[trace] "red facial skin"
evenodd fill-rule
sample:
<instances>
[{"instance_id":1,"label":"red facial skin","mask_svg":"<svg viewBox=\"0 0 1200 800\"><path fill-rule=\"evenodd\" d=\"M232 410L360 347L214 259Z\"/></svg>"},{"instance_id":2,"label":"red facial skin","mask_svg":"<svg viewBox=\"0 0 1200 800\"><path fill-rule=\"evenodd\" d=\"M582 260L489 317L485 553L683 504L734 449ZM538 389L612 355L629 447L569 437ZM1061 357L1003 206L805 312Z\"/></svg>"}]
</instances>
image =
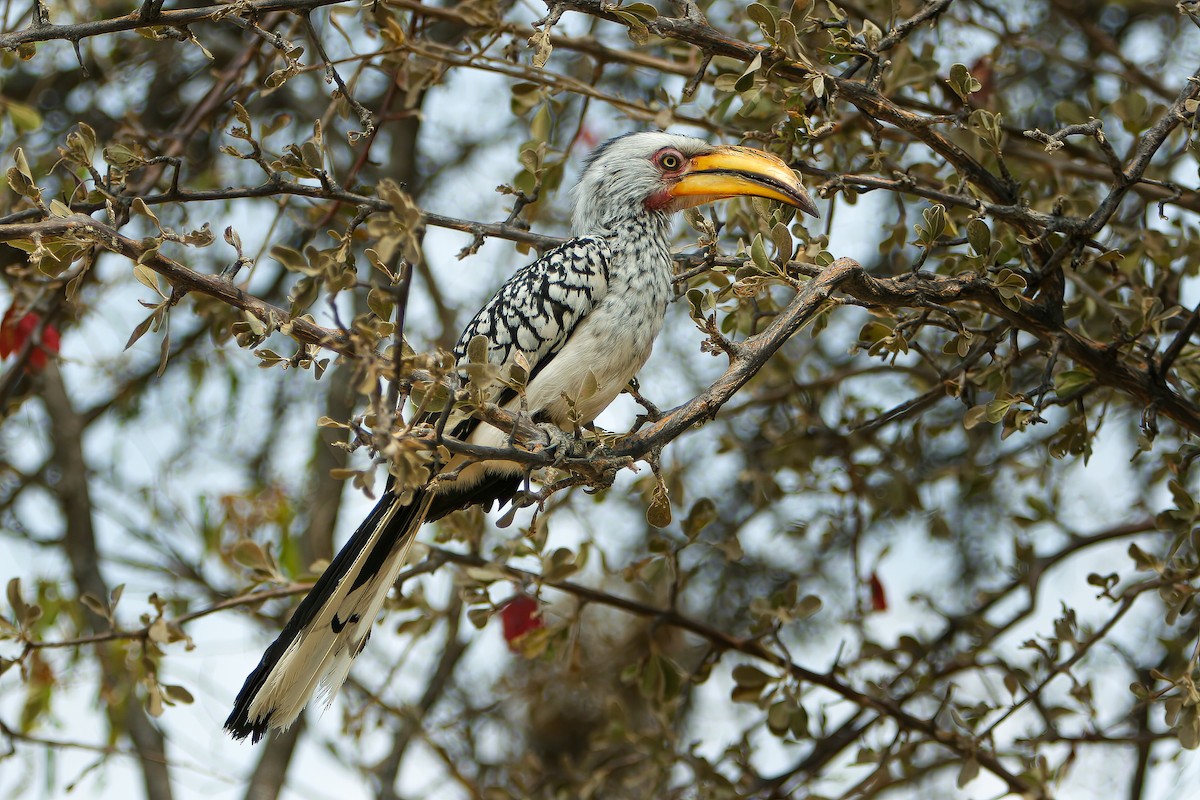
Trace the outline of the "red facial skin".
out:
<instances>
[{"instance_id":1,"label":"red facial skin","mask_svg":"<svg viewBox=\"0 0 1200 800\"><path fill-rule=\"evenodd\" d=\"M26 312L18 319L15 307L10 307L0 322L0 358L7 358L10 354L19 352L38 328L42 318L35 312ZM60 339L58 331L54 326L48 324L42 327L40 344L32 348L28 356L26 370L30 372L40 371L47 365L49 356L59 353Z\"/></svg>"},{"instance_id":2,"label":"red facial skin","mask_svg":"<svg viewBox=\"0 0 1200 800\"><path fill-rule=\"evenodd\" d=\"M652 157L652 161L662 173L664 181L664 188L647 198L645 202L646 207L651 210L666 210L674 200L666 188L670 183L679 178L686 172L689 165L689 160L674 148L668 147L660 150Z\"/></svg>"}]
</instances>

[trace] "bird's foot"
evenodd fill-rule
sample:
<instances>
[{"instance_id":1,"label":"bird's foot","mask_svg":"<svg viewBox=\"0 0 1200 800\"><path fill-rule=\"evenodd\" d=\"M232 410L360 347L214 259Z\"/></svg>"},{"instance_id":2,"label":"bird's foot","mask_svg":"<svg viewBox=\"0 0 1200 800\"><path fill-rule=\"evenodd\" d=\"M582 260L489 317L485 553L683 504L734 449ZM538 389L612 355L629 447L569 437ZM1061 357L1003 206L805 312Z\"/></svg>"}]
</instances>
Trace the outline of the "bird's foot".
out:
<instances>
[{"instance_id":1,"label":"bird's foot","mask_svg":"<svg viewBox=\"0 0 1200 800\"><path fill-rule=\"evenodd\" d=\"M545 437L547 443L540 448L553 454L555 459L552 466L559 466L568 459L583 458L588 455L588 444L581 436L570 433L551 423L541 423L536 426L540 434Z\"/></svg>"},{"instance_id":2,"label":"bird's foot","mask_svg":"<svg viewBox=\"0 0 1200 800\"><path fill-rule=\"evenodd\" d=\"M530 414L525 411L515 411L513 415L513 426L508 443L533 452L548 452L554 456L554 466L558 466L567 459L587 456L587 444L579 434L573 434L565 431L557 425L547 421L544 414Z\"/></svg>"},{"instance_id":3,"label":"bird's foot","mask_svg":"<svg viewBox=\"0 0 1200 800\"><path fill-rule=\"evenodd\" d=\"M597 438L594 442L592 442L587 454L590 459L597 460L606 460L614 458L613 451L601 439Z\"/></svg>"}]
</instances>

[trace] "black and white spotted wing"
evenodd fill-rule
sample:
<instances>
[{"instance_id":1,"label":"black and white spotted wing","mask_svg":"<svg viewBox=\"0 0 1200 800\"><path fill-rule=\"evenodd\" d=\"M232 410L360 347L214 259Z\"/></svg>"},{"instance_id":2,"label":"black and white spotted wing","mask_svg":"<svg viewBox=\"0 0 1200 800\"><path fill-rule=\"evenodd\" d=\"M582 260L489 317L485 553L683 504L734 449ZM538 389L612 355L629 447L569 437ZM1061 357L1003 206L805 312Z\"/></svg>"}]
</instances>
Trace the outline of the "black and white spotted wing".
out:
<instances>
[{"instance_id":1,"label":"black and white spotted wing","mask_svg":"<svg viewBox=\"0 0 1200 800\"><path fill-rule=\"evenodd\" d=\"M561 350L574 328L608 292L609 247L602 238L584 237L572 240L547 252L539 259L516 272L482 308L465 328L453 351L457 359L463 362L469 342L480 334L490 341L489 361L496 364L509 363L518 351L528 360L531 369L530 380Z\"/></svg>"}]
</instances>

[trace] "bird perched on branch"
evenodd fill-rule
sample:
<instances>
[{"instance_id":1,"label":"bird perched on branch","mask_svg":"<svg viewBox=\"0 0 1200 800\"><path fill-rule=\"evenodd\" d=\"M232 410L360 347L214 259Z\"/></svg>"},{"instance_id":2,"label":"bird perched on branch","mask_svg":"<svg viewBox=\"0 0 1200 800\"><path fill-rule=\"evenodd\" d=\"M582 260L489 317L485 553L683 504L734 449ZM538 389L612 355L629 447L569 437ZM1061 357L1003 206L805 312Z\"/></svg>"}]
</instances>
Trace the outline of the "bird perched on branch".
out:
<instances>
[{"instance_id":1,"label":"bird perched on branch","mask_svg":"<svg viewBox=\"0 0 1200 800\"><path fill-rule=\"evenodd\" d=\"M649 356L670 299L673 270L669 232L671 215L682 209L730 197L755 196L783 202L815 216L817 210L794 172L776 156L748 148L713 145L695 138L661 132L638 132L611 139L592 154L574 191L573 238L512 275L466 327L453 352L461 364L467 359L468 345L479 336L487 337L489 362L502 366L523 360L528 372L524 403L533 420L569 429L592 421L624 389ZM406 559L407 551L421 524L477 503L486 507L512 499L522 481L522 467L512 461L482 461L459 470L456 481L440 481L406 493L389 489L321 576L246 681L224 726L233 737L260 739L269 728L287 729L295 720L321 682L332 696L344 681ZM508 444L507 432L470 418L455 428L454 435L476 444L499 447ZM516 411L516 397L499 398Z\"/></svg>"}]
</instances>

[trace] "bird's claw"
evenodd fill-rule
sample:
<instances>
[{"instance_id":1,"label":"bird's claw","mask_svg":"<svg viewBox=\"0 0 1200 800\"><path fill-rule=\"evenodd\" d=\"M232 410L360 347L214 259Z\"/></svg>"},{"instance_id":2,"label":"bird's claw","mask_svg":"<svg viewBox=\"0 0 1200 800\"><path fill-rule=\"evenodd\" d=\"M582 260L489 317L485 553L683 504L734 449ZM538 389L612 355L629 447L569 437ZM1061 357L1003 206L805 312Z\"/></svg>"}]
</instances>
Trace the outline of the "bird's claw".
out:
<instances>
[{"instance_id":1,"label":"bird's claw","mask_svg":"<svg viewBox=\"0 0 1200 800\"><path fill-rule=\"evenodd\" d=\"M566 459L587 457L587 443L580 436L565 431L556 424L540 421L525 412L516 412L510 443L534 452L548 452L554 457L553 466L560 466Z\"/></svg>"},{"instance_id":2,"label":"bird's claw","mask_svg":"<svg viewBox=\"0 0 1200 800\"><path fill-rule=\"evenodd\" d=\"M547 443L539 449L553 453L555 466L560 465L567 459L582 458L588 455L586 442L580 437L566 431L551 423L541 423L536 426L540 433L545 436Z\"/></svg>"},{"instance_id":3,"label":"bird's claw","mask_svg":"<svg viewBox=\"0 0 1200 800\"><path fill-rule=\"evenodd\" d=\"M613 453L601 440L597 440L592 446L588 453L589 457L596 459L609 459L613 457Z\"/></svg>"}]
</instances>

